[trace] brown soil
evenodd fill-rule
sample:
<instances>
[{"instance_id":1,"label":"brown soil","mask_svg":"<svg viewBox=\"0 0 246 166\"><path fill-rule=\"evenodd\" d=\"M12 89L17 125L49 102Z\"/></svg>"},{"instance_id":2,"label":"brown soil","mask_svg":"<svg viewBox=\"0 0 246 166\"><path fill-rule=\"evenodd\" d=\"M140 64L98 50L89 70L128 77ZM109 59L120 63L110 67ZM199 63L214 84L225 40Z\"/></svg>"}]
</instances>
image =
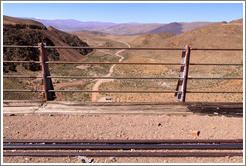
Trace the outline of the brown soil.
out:
<instances>
[{"instance_id":1,"label":"brown soil","mask_svg":"<svg viewBox=\"0 0 246 166\"><path fill-rule=\"evenodd\" d=\"M51 116L45 115L26 115L24 116L4 116L3 125L3 135L5 139L29 139L33 138L38 139L235 139L243 139L243 118L237 117L189 115L185 116L151 115L96 115L92 116L60 115ZM195 30L168 38L162 41L155 39L155 35L151 40L144 38L142 40L147 42L146 47L183 47L183 44L190 43L192 47L205 48L242 48L242 26L222 25L225 23L218 23L210 26L206 26ZM197 158L145 158L125 158L116 158L116 162L121 163L243 163L243 157ZM242 63L242 52L197 52L193 51L191 61L198 63ZM136 57L149 61L158 62L180 62L180 51L164 52L133 51L129 54L126 50L125 55L125 61L135 62ZM200 67L190 68L190 75L196 77L231 77L241 75L242 69L238 69L238 73L233 73L234 69L228 67L227 69L211 67ZM120 65L116 65L114 74L118 75L122 74L131 75L138 74L151 75L149 76L164 74L161 72L170 72L172 76L178 76L180 69L175 70L171 67L167 68L164 66L155 69L149 66L140 71L139 68L131 68L123 67L119 69ZM229 81L225 80L211 84L204 83L199 86L190 81L188 85L192 85L190 90L215 90L242 91L243 86L242 80L233 80ZM125 101L129 102L136 101L142 102L161 101L174 101L173 94L141 94L137 96L134 94L110 94L109 97L120 97L121 102ZM187 101L208 101L243 102L242 94L187 94ZM4 157L4 162L9 163L23 162L32 163L77 163L77 157L50 158L22 157ZM150 82L151 86L146 86L147 84L139 88L139 86L128 86L130 82L119 81L115 81L110 83L104 84L105 88L99 90L147 90L162 90L169 87L167 85L173 86L175 90L176 82L173 84L164 81L163 88L157 87L152 87L154 83ZM94 158L94 163L110 163L110 158ZM113 39L119 39L131 43L135 38L127 36ZM91 39L91 43L96 43L105 44L101 38ZM200 130L200 135L196 138L189 133L194 130ZM70 86L70 84L61 84L57 86ZM148 42L152 40L156 42Z\"/></svg>"},{"instance_id":2,"label":"brown soil","mask_svg":"<svg viewBox=\"0 0 246 166\"><path fill-rule=\"evenodd\" d=\"M4 116L3 125L3 133L4 139L239 139L243 138L243 118L235 117L196 115L177 116L163 115L95 115L91 116L67 115L56 115L52 116L46 115L25 115L21 116ZM213 157L207 158L197 158L193 157L179 158L164 158L166 157L150 158L144 157L132 158L116 157L116 162L119 163L243 163L243 157L221 157L217 158ZM9 163L78 163L77 157L50 158L30 157L4 157L4 162ZM93 159L95 163L109 163L111 162L109 157L100 158L98 157ZM200 131L200 135L196 137L192 136L190 132L195 130Z\"/></svg>"},{"instance_id":3,"label":"brown soil","mask_svg":"<svg viewBox=\"0 0 246 166\"><path fill-rule=\"evenodd\" d=\"M81 85L81 86L85 84L87 81L83 79L83 80L76 81L72 82L62 82L55 84L54 85L54 89L59 90L64 87L68 87L73 86ZM59 100L66 100L66 98L60 93L56 93L56 99Z\"/></svg>"}]
</instances>

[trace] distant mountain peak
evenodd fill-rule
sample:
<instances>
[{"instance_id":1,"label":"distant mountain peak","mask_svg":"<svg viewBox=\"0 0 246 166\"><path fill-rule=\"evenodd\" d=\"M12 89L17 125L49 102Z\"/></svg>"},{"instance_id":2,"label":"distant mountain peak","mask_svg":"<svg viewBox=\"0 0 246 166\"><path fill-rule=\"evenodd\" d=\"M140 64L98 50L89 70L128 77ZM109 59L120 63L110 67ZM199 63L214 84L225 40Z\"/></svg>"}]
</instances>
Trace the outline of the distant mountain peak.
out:
<instances>
[{"instance_id":1,"label":"distant mountain peak","mask_svg":"<svg viewBox=\"0 0 246 166\"><path fill-rule=\"evenodd\" d=\"M42 23L47 27L52 26L52 27L60 30L69 32L74 31L79 31L83 30L96 31L110 34L115 35L133 35L149 33L151 34L156 33L168 33L179 34L202 26L211 24L213 22L189 22L191 23L183 22L172 22L167 24L155 23L139 23L135 22L123 23L118 23L118 24L110 22L106 22L88 21L86 22L73 19L62 19L48 20L32 18L28 18Z\"/></svg>"}]
</instances>

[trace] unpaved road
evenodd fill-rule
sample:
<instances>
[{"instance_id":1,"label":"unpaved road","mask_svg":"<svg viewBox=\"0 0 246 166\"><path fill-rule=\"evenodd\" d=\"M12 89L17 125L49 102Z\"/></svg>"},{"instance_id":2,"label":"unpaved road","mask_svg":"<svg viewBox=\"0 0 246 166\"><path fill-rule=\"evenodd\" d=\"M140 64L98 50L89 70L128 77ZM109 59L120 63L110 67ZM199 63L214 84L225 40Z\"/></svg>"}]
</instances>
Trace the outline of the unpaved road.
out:
<instances>
[{"instance_id":1,"label":"unpaved road","mask_svg":"<svg viewBox=\"0 0 246 166\"><path fill-rule=\"evenodd\" d=\"M92 90L93 91L98 91L99 88L102 83L114 81L114 79L100 79L93 85ZM96 93L92 93L91 101L93 102L97 102L97 98L99 94L98 92L94 92ZM123 50L125 49L121 50L120 50L115 53L115 55L119 57L120 58L118 62L120 62L125 58L119 54L121 53L126 50ZM117 65L115 64L111 66L109 71L107 75L103 76L106 77L110 77L112 74L114 70L114 67ZM126 44L130 49L130 45L127 43L122 41L118 41L116 42L120 42Z\"/></svg>"}]
</instances>

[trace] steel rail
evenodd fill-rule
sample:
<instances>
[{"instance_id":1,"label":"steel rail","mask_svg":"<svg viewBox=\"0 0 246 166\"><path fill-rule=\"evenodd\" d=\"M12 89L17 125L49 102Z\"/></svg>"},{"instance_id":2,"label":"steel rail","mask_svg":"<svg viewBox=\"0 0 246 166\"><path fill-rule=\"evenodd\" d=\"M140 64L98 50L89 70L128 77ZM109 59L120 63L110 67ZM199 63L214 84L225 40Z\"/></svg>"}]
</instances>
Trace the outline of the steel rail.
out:
<instances>
[{"instance_id":1,"label":"steel rail","mask_svg":"<svg viewBox=\"0 0 246 166\"><path fill-rule=\"evenodd\" d=\"M175 144L200 143L216 144L225 143L243 143L243 139L161 139L163 140L157 139L158 140L154 139L150 140L151 139L139 140L114 140L96 140L78 139L3 139L3 143L46 143L57 143L55 144L62 143L86 143L86 144L90 143L97 144L95 143L102 144L170 144L168 143Z\"/></svg>"},{"instance_id":2,"label":"steel rail","mask_svg":"<svg viewBox=\"0 0 246 166\"><path fill-rule=\"evenodd\" d=\"M3 75L3 78L44 78L41 76L30 76L16 75Z\"/></svg>"},{"instance_id":3,"label":"steel rail","mask_svg":"<svg viewBox=\"0 0 246 166\"><path fill-rule=\"evenodd\" d=\"M140 47L136 48L132 47L92 47L74 46L44 46L44 48L62 49L117 49L134 50L183 50L183 48L168 48L152 47ZM221 48L223 49L211 48L191 48L191 50L195 50L212 51L243 51L243 49L227 49ZM4 48L39 48L39 46L30 46L12 45L3 45Z\"/></svg>"},{"instance_id":4,"label":"steel rail","mask_svg":"<svg viewBox=\"0 0 246 166\"><path fill-rule=\"evenodd\" d=\"M132 62L134 63L124 62L74 62L58 61L48 61L45 63L50 64L108 64L112 65L110 64L126 65L183 65L179 63L144 63L138 62L140 63Z\"/></svg>"},{"instance_id":5,"label":"steel rail","mask_svg":"<svg viewBox=\"0 0 246 166\"><path fill-rule=\"evenodd\" d=\"M243 49L220 49L206 48L191 48L192 51L243 51Z\"/></svg>"},{"instance_id":6,"label":"steel rail","mask_svg":"<svg viewBox=\"0 0 246 166\"><path fill-rule=\"evenodd\" d=\"M186 91L186 93L242 93L244 92L234 91Z\"/></svg>"},{"instance_id":7,"label":"steel rail","mask_svg":"<svg viewBox=\"0 0 246 166\"><path fill-rule=\"evenodd\" d=\"M50 90L47 92L84 92L99 93L174 93L177 91L99 91L83 90Z\"/></svg>"},{"instance_id":8,"label":"steel rail","mask_svg":"<svg viewBox=\"0 0 246 166\"><path fill-rule=\"evenodd\" d=\"M71 156L69 157L79 156L98 157L217 157L236 156L243 156L243 152L3 152L3 156L23 156L42 157L66 157Z\"/></svg>"},{"instance_id":9,"label":"steel rail","mask_svg":"<svg viewBox=\"0 0 246 166\"><path fill-rule=\"evenodd\" d=\"M195 145L193 144L189 145L191 144L181 145L183 144L175 145L169 144L164 145L160 144L156 145L157 144L146 144L148 145L140 144L136 145L128 144L113 144L109 145L97 144L90 144L86 145L86 144L82 145L74 144L57 144L59 145L51 144L46 145L40 144L33 145L31 144L4 144L3 147L4 150L51 150L58 149L65 150L63 149L70 150L87 150L85 149L94 150L119 150L117 149L128 150L133 149L142 150L171 149L177 149L181 150L186 149L199 149L203 150L212 149L225 149L227 150L232 149L236 150L243 149L243 144L216 144L218 145L210 144L204 144L206 145L199 144Z\"/></svg>"},{"instance_id":10,"label":"steel rail","mask_svg":"<svg viewBox=\"0 0 246 166\"><path fill-rule=\"evenodd\" d=\"M39 61L3 61L3 63L42 63Z\"/></svg>"},{"instance_id":11,"label":"steel rail","mask_svg":"<svg viewBox=\"0 0 246 166\"><path fill-rule=\"evenodd\" d=\"M180 77L98 77L90 76L92 77L88 76L47 76L47 78L69 78L86 79L184 79ZM243 78L229 77L188 77L188 79L236 79L243 80Z\"/></svg>"},{"instance_id":12,"label":"steel rail","mask_svg":"<svg viewBox=\"0 0 246 166\"><path fill-rule=\"evenodd\" d=\"M103 91L99 91L83 90L50 90L47 92L84 92L99 93L171 93L180 92L178 91L108 91L110 90L106 91L107 90ZM188 93L242 93L244 92L232 91L185 91Z\"/></svg>"},{"instance_id":13,"label":"steel rail","mask_svg":"<svg viewBox=\"0 0 246 166\"><path fill-rule=\"evenodd\" d=\"M162 62L158 63L137 63L133 62L135 63L123 62L74 62L58 61L48 61L44 63L51 64L108 64L112 65L110 64L126 65L184 65L180 63L160 63ZM238 63L230 63L232 64L228 63L190 63L190 65L238 65L242 66L244 64Z\"/></svg>"},{"instance_id":14,"label":"steel rail","mask_svg":"<svg viewBox=\"0 0 246 166\"><path fill-rule=\"evenodd\" d=\"M182 48L168 48L152 47L153 48L149 47L140 47L136 48L132 47L88 47L72 46L74 47L68 46L46 46L43 48L47 48L64 49L116 49L133 50L185 50ZM205 48L191 48L191 50L196 50L196 51L200 50L207 51L243 51L243 49L221 49Z\"/></svg>"},{"instance_id":15,"label":"steel rail","mask_svg":"<svg viewBox=\"0 0 246 166\"><path fill-rule=\"evenodd\" d=\"M102 77L86 76L48 76L45 78L65 78L82 79L182 79L184 78L178 77ZM243 80L243 78L229 77L198 77L188 77L188 79L234 79ZM3 78L44 78L41 76L31 76L15 75L3 75Z\"/></svg>"},{"instance_id":16,"label":"steel rail","mask_svg":"<svg viewBox=\"0 0 246 166\"><path fill-rule=\"evenodd\" d=\"M28 46L14 45L3 45L3 48L39 48L39 46Z\"/></svg>"},{"instance_id":17,"label":"steel rail","mask_svg":"<svg viewBox=\"0 0 246 166\"><path fill-rule=\"evenodd\" d=\"M98 77L90 76L92 77L88 76L47 76L47 78L70 78L85 79L179 79L179 77Z\"/></svg>"},{"instance_id":18,"label":"steel rail","mask_svg":"<svg viewBox=\"0 0 246 166\"><path fill-rule=\"evenodd\" d=\"M238 65L243 66L243 63L189 63L189 65L217 65L215 66L220 65L227 65L225 66L229 65L233 65L238 66L236 65L240 66Z\"/></svg>"},{"instance_id":19,"label":"steel rail","mask_svg":"<svg viewBox=\"0 0 246 166\"><path fill-rule=\"evenodd\" d=\"M74 62L58 61L47 61L44 63L51 64L110 64L127 65L184 65L180 63L136 63L120 62ZM239 63L190 63L190 65L221 65L242 66L243 66L243 64ZM3 63L40 63L42 62L36 61L3 61Z\"/></svg>"},{"instance_id":20,"label":"steel rail","mask_svg":"<svg viewBox=\"0 0 246 166\"><path fill-rule=\"evenodd\" d=\"M188 77L188 79L230 79L239 80L243 80L243 78L241 77Z\"/></svg>"},{"instance_id":21,"label":"steel rail","mask_svg":"<svg viewBox=\"0 0 246 166\"><path fill-rule=\"evenodd\" d=\"M44 92L44 90L32 90L18 89L3 89L3 92Z\"/></svg>"},{"instance_id":22,"label":"steel rail","mask_svg":"<svg viewBox=\"0 0 246 166\"><path fill-rule=\"evenodd\" d=\"M48 92L75 92L92 93L171 93L180 92L178 91L99 91L83 90L48 90ZM242 93L244 92L232 91L185 91L188 93ZM44 92L44 90L33 90L17 89L3 89L3 92Z\"/></svg>"},{"instance_id":23,"label":"steel rail","mask_svg":"<svg viewBox=\"0 0 246 166\"><path fill-rule=\"evenodd\" d=\"M52 49L102 49L113 50L114 49L119 50L183 50L183 48L168 48L152 47L153 48L147 47L137 47L139 48L135 47L136 48L132 47L89 47L73 46L46 46L43 48Z\"/></svg>"}]
</instances>

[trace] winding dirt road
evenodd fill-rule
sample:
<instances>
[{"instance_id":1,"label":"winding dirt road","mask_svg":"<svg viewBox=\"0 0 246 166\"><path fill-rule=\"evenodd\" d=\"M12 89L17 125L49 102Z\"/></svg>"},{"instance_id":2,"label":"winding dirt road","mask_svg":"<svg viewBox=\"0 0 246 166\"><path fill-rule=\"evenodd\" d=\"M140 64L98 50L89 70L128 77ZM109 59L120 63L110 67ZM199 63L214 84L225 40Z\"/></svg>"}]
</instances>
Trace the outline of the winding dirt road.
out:
<instances>
[{"instance_id":1,"label":"winding dirt road","mask_svg":"<svg viewBox=\"0 0 246 166\"><path fill-rule=\"evenodd\" d=\"M99 88L102 83L114 81L114 79L100 79L93 85L92 90L93 91L98 91ZM120 58L118 62L120 62L125 58L119 54L121 53L126 50L124 49L122 50L120 50L115 53L115 55L119 57ZM97 98L99 94L98 92L94 92L96 93L92 93L91 101L93 102L97 102ZM109 71L107 75L103 76L106 77L110 77L112 74L114 70L114 67L117 65L115 64L111 66ZM130 48L130 45L128 43L121 41L116 41L119 42L124 43L126 45Z\"/></svg>"}]
</instances>

